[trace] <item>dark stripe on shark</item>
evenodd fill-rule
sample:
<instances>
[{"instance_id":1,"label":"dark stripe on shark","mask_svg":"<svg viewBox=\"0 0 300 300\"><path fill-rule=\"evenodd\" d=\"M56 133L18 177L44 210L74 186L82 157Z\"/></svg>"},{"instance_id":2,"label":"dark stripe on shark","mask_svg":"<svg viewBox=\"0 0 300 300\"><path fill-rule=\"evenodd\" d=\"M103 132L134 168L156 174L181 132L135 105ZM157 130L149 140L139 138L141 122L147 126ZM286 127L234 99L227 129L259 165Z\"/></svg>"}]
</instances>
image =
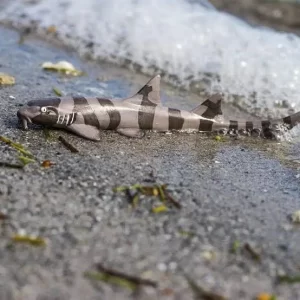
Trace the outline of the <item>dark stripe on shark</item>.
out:
<instances>
[{"instance_id":1,"label":"dark stripe on shark","mask_svg":"<svg viewBox=\"0 0 300 300\"><path fill-rule=\"evenodd\" d=\"M272 122L268 121L264 120L265 121L261 121L262 128L265 129L270 127L271 123Z\"/></svg>"},{"instance_id":2,"label":"dark stripe on shark","mask_svg":"<svg viewBox=\"0 0 300 300\"><path fill-rule=\"evenodd\" d=\"M42 99L32 100L27 103L28 106L37 106L41 107L46 106L50 106L58 108L61 101L61 99L57 97L53 98L48 98Z\"/></svg>"},{"instance_id":3,"label":"dark stripe on shark","mask_svg":"<svg viewBox=\"0 0 300 300\"><path fill-rule=\"evenodd\" d=\"M171 108L168 109L169 119L169 130L181 130L183 126L184 122L184 118L181 115L181 114L180 110Z\"/></svg>"},{"instance_id":4,"label":"dark stripe on shark","mask_svg":"<svg viewBox=\"0 0 300 300\"><path fill-rule=\"evenodd\" d=\"M84 120L85 125L88 125L100 128L100 125L98 120L94 112L94 111L85 98L80 96L78 97L73 97L74 103L74 112L78 112L82 113Z\"/></svg>"},{"instance_id":5,"label":"dark stripe on shark","mask_svg":"<svg viewBox=\"0 0 300 300\"><path fill-rule=\"evenodd\" d=\"M150 101L148 97L149 93L153 90L152 86L146 85L140 90L139 90L137 94L139 94L143 95L141 106L138 113L138 120L139 128L142 129L149 130L153 129L153 124L156 104Z\"/></svg>"},{"instance_id":6,"label":"dark stripe on shark","mask_svg":"<svg viewBox=\"0 0 300 300\"><path fill-rule=\"evenodd\" d=\"M253 123L254 122L248 121L246 123L246 130L248 131L252 131L254 126Z\"/></svg>"},{"instance_id":7,"label":"dark stripe on shark","mask_svg":"<svg viewBox=\"0 0 300 300\"><path fill-rule=\"evenodd\" d=\"M208 132L212 131L212 126L214 122L210 120L204 119L200 119L199 130L200 131Z\"/></svg>"},{"instance_id":8,"label":"dark stripe on shark","mask_svg":"<svg viewBox=\"0 0 300 300\"><path fill-rule=\"evenodd\" d=\"M283 120L283 121L285 124L292 125L292 120L291 116L286 116L288 117L284 117Z\"/></svg>"},{"instance_id":9,"label":"dark stripe on shark","mask_svg":"<svg viewBox=\"0 0 300 300\"><path fill-rule=\"evenodd\" d=\"M238 130L238 121L230 120L229 129L230 130Z\"/></svg>"},{"instance_id":10,"label":"dark stripe on shark","mask_svg":"<svg viewBox=\"0 0 300 300\"><path fill-rule=\"evenodd\" d=\"M109 116L110 120L108 127L105 129L112 130L116 129L119 125L121 121L121 117L120 113L114 106L114 105L111 100L102 98L97 98L98 101L100 105L104 107Z\"/></svg>"}]
</instances>

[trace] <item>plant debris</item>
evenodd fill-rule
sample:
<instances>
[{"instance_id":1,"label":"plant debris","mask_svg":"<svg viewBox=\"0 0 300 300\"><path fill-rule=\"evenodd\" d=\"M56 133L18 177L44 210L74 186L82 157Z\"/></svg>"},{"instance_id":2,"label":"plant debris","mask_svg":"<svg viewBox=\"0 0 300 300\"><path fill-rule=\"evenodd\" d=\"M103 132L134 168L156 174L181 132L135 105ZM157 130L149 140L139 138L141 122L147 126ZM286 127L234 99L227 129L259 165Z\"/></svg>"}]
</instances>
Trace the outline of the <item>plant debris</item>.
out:
<instances>
[{"instance_id":1,"label":"plant debris","mask_svg":"<svg viewBox=\"0 0 300 300\"><path fill-rule=\"evenodd\" d=\"M46 140L50 139L51 137L51 133L49 129L50 128L44 127L43 129L43 133Z\"/></svg>"},{"instance_id":2,"label":"plant debris","mask_svg":"<svg viewBox=\"0 0 300 300\"><path fill-rule=\"evenodd\" d=\"M49 34L53 34L57 32L57 30L56 26L52 25L50 26L48 26L46 30L47 33Z\"/></svg>"},{"instance_id":3,"label":"plant debris","mask_svg":"<svg viewBox=\"0 0 300 300\"><path fill-rule=\"evenodd\" d=\"M9 216L6 214L0 211L0 221L3 221L9 219Z\"/></svg>"},{"instance_id":4,"label":"plant debris","mask_svg":"<svg viewBox=\"0 0 300 300\"><path fill-rule=\"evenodd\" d=\"M0 162L0 167L4 167L16 169L23 169L24 167L24 165L11 163L5 162Z\"/></svg>"},{"instance_id":5,"label":"plant debris","mask_svg":"<svg viewBox=\"0 0 300 300\"><path fill-rule=\"evenodd\" d=\"M259 294L256 298L256 300L276 300L276 296L274 295L273 295L266 293L263 293Z\"/></svg>"},{"instance_id":6,"label":"plant debris","mask_svg":"<svg viewBox=\"0 0 300 300\"><path fill-rule=\"evenodd\" d=\"M45 62L42 64L42 68L45 70L49 71L53 71L61 73L65 75L78 76L84 75L83 74L83 72L79 70L78 70L70 63L66 61L60 61L56 63L49 62Z\"/></svg>"},{"instance_id":7,"label":"plant debris","mask_svg":"<svg viewBox=\"0 0 300 300\"><path fill-rule=\"evenodd\" d=\"M145 186L138 184L134 184L136 185L128 186L122 186L114 188L113 191L118 192L126 192L132 204L134 203L137 204L138 199L138 195L141 194L148 196L152 196L159 197L160 201L165 203L167 199L174 206L179 209L181 208L181 204L174 199L168 192L166 189L167 187L166 183L161 185L155 184L151 186ZM131 191L135 191L134 195Z\"/></svg>"},{"instance_id":8,"label":"plant debris","mask_svg":"<svg viewBox=\"0 0 300 300\"><path fill-rule=\"evenodd\" d=\"M35 162L35 160L31 158L26 157L26 156L21 155L19 156L18 157L18 158L22 163L25 167L27 164Z\"/></svg>"},{"instance_id":9,"label":"plant debris","mask_svg":"<svg viewBox=\"0 0 300 300\"><path fill-rule=\"evenodd\" d=\"M298 274L293 276L287 275L281 275L277 277L277 282L280 283L287 283L289 284L300 283L300 274Z\"/></svg>"},{"instance_id":10,"label":"plant debris","mask_svg":"<svg viewBox=\"0 0 300 300\"><path fill-rule=\"evenodd\" d=\"M0 136L0 141L2 141L8 145L15 149L19 152L24 156L34 159L34 157L29 151L24 148L24 146L18 143L16 143L7 138L3 136Z\"/></svg>"},{"instance_id":11,"label":"plant debris","mask_svg":"<svg viewBox=\"0 0 300 300\"><path fill-rule=\"evenodd\" d=\"M166 207L163 203L162 205L156 206L152 208L152 212L157 214L158 213L162 213L168 211L167 205Z\"/></svg>"},{"instance_id":12,"label":"plant debris","mask_svg":"<svg viewBox=\"0 0 300 300\"><path fill-rule=\"evenodd\" d=\"M65 147L65 148L69 150L73 153L77 153L80 151L76 148L65 139L61 136L59 136L58 139Z\"/></svg>"},{"instance_id":13,"label":"plant debris","mask_svg":"<svg viewBox=\"0 0 300 300\"><path fill-rule=\"evenodd\" d=\"M186 237L191 237L195 236L195 233L188 231L181 230L178 232L181 236Z\"/></svg>"},{"instance_id":14,"label":"plant debris","mask_svg":"<svg viewBox=\"0 0 300 300\"><path fill-rule=\"evenodd\" d=\"M237 240L235 240L232 245L230 252L235 254L239 251L238 250L240 247L241 246L239 241Z\"/></svg>"},{"instance_id":15,"label":"plant debris","mask_svg":"<svg viewBox=\"0 0 300 300\"><path fill-rule=\"evenodd\" d=\"M29 244L33 246L38 246L38 247L47 245L46 244L46 240L41 237L27 235L21 234L15 234L11 239L13 242L18 243L22 243Z\"/></svg>"},{"instance_id":16,"label":"plant debris","mask_svg":"<svg viewBox=\"0 0 300 300\"><path fill-rule=\"evenodd\" d=\"M14 85L15 83L15 78L9 75L4 73L0 73L0 86L3 85Z\"/></svg>"},{"instance_id":17,"label":"plant debris","mask_svg":"<svg viewBox=\"0 0 300 300\"><path fill-rule=\"evenodd\" d=\"M54 87L52 89L55 94L60 97L64 95L63 94L58 88Z\"/></svg>"},{"instance_id":18,"label":"plant debris","mask_svg":"<svg viewBox=\"0 0 300 300\"><path fill-rule=\"evenodd\" d=\"M13 141L3 136L0 136L0 141L4 142L5 143L19 152L20 156L19 154L18 159L21 161L22 165L6 163L7 162L0 162L0 166L8 167L13 168L22 168L28 164L36 161L33 155L20 144Z\"/></svg>"},{"instance_id":19,"label":"plant debris","mask_svg":"<svg viewBox=\"0 0 300 300\"><path fill-rule=\"evenodd\" d=\"M259 253L248 243L245 243L244 246L244 250L246 250L254 260L259 261L261 261L261 257Z\"/></svg>"},{"instance_id":20,"label":"plant debris","mask_svg":"<svg viewBox=\"0 0 300 300\"><path fill-rule=\"evenodd\" d=\"M291 217L293 223L300 223L300 210L298 210L294 212Z\"/></svg>"},{"instance_id":21,"label":"plant debris","mask_svg":"<svg viewBox=\"0 0 300 300\"><path fill-rule=\"evenodd\" d=\"M50 161L51 160L47 160L43 161L41 165L43 166L41 167L47 168L52 167L50 166L55 165L55 163Z\"/></svg>"},{"instance_id":22,"label":"plant debris","mask_svg":"<svg viewBox=\"0 0 300 300\"><path fill-rule=\"evenodd\" d=\"M130 275L126 274L122 272L104 267L102 264L98 263L96 266L97 272L85 272L85 276L91 279L103 281L109 283L115 284L129 289L131 290L135 290L137 288L141 285L146 285L155 288L157 287L157 283L153 281Z\"/></svg>"},{"instance_id":23,"label":"plant debris","mask_svg":"<svg viewBox=\"0 0 300 300\"><path fill-rule=\"evenodd\" d=\"M217 294L213 292L208 291L203 288L195 283L192 279L186 276L185 277L190 287L193 291L194 293L195 299L211 300L228 300L224 296Z\"/></svg>"}]
</instances>

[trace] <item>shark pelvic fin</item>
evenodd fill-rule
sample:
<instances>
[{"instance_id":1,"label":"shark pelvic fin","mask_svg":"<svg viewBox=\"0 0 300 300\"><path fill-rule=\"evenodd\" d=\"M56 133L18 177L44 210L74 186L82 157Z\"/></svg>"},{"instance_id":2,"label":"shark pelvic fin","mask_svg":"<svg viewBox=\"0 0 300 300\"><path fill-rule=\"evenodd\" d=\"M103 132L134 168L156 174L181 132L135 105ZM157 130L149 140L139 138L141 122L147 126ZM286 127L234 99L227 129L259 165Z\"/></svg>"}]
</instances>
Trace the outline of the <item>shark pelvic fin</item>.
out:
<instances>
[{"instance_id":1,"label":"shark pelvic fin","mask_svg":"<svg viewBox=\"0 0 300 300\"><path fill-rule=\"evenodd\" d=\"M160 105L161 104L160 93L160 79L161 79L160 75L156 75L145 84L136 94L129 98L124 100L130 102L134 103L137 98L139 102L138 104L140 104L140 100L142 97L142 101L147 102L151 101L150 102L156 105Z\"/></svg>"},{"instance_id":2,"label":"shark pelvic fin","mask_svg":"<svg viewBox=\"0 0 300 300\"><path fill-rule=\"evenodd\" d=\"M119 134L129 137L137 138L141 138L145 135L144 131L140 130L141 129L131 128L121 128L116 130Z\"/></svg>"},{"instance_id":3,"label":"shark pelvic fin","mask_svg":"<svg viewBox=\"0 0 300 300\"><path fill-rule=\"evenodd\" d=\"M216 117L218 115L222 115L221 105L222 101L222 95L217 93L218 94L214 94L202 103L197 107L190 111L201 116L205 118L212 119Z\"/></svg>"},{"instance_id":4,"label":"shark pelvic fin","mask_svg":"<svg viewBox=\"0 0 300 300\"><path fill-rule=\"evenodd\" d=\"M100 140L100 134L99 129L95 127L90 125L80 124L73 124L65 128L77 134L78 135L91 140L98 141Z\"/></svg>"}]
</instances>

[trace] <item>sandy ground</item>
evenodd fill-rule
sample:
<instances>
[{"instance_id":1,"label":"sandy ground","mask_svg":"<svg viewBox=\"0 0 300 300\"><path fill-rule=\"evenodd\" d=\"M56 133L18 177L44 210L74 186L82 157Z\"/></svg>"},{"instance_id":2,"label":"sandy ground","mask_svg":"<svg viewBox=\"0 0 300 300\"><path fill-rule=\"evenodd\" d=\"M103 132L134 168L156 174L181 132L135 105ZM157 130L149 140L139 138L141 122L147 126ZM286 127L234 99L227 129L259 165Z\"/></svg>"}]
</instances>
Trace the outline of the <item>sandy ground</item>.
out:
<instances>
[{"instance_id":1,"label":"sandy ground","mask_svg":"<svg viewBox=\"0 0 300 300\"><path fill-rule=\"evenodd\" d=\"M22 45L18 44L18 34L12 30L0 28L0 71L9 73L17 79L14 86L0 88L0 134L25 145L40 161L48 159L57 164L46 170L37 163L28 164L22 171L0 167L0 211L8 215L9 219L1 222L0 255L0 299L44 300L57 299L193 299L193 293L184 276L188 274L202 287L231 299L253 299L259 292L275 293L279 299L300 299L300 284L277 284L277 274L300 274L300 242L299 227L291 224L289 215L300 207L299 199L300 189L297 169L288 167L282 160L288 150L287 146L258 139L250 140L227 140L220 142L199 134L149 134L142 140L129 139L112 132L103 132L101 143L87 141L66 132L51 131L47 140L44 131L36 127L26 132L20 130L15 112L31 98L54 95L51 87L57 87L66 94L103 95L114 97L124 97L134 92L148 78L106 65L97 65L79 60L74 54L35 40L26 40ZM157 214L150 212L155 198L143 197L135 210L131 209L125 194L112 192L114 186L149 183L168 183L171 195L182 204L182 210L170 206L168 212ZM142 287L137 294L116 285L85 279L84 272L93 269L95 262L101 262L107 267L138 276L158 281L158 288ZM55 61L65 59L87 72L88 76L66 79L54 73L45 73L39 65L45 61ZM199 99L163 85L163 102L174 107L191 108L199 104ZM20 230L44 237L48 243L45 248L12 243L10 237ZM17 152L2 142L0 148L0 161L17 162ZM60 134L79 149L79 153L71 153L57 140ZM261 261L255 261L242 246L247 242L261 255ZM229 252L235 240L242 245L235 254Z\"/></svg>"}]
</instances>

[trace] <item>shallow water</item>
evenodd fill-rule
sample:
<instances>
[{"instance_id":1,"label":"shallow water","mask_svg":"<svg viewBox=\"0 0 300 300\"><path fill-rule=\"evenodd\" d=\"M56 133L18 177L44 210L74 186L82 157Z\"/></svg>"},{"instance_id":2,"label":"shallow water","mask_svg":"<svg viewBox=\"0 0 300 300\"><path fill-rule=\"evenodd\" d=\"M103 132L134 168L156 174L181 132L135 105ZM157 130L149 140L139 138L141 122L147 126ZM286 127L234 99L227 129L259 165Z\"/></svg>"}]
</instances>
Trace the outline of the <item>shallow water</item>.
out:
<instances>
[{"instance_id":1,"label":"shallow water","mask_svg":"<svg viewBox=\"0 0 300 300\"><path fill-rule=\"evenodd\" d=\"M254 28L233 16L216 10L206 1L194 1L190 2L182 0L168 1L153 0L149 1L122 0L122 9L118 0L43 0L35 1L15 0L9 2L0 13L1 22L11 22L16 26L23 27L35 21L40 32L47 26L56 25L59 37L64 43L77 49L80 54L87 54L91 57L114 62L120 65L127 64L138 65L143 73L151 75L158 70L166 75L164 79L174 83L179 82L187 86L196 82L201 82L199 89L209 91L222 90L227 96L228 101L233 94L243 96L242 104L250 111L257 109L271 108L274 114L279 112L274 106L284 103L296 110L300 110L300 100L297 87L300 83L300 39L295 35L277 32L264 28Z\"/></svg>"}]
</instances>

